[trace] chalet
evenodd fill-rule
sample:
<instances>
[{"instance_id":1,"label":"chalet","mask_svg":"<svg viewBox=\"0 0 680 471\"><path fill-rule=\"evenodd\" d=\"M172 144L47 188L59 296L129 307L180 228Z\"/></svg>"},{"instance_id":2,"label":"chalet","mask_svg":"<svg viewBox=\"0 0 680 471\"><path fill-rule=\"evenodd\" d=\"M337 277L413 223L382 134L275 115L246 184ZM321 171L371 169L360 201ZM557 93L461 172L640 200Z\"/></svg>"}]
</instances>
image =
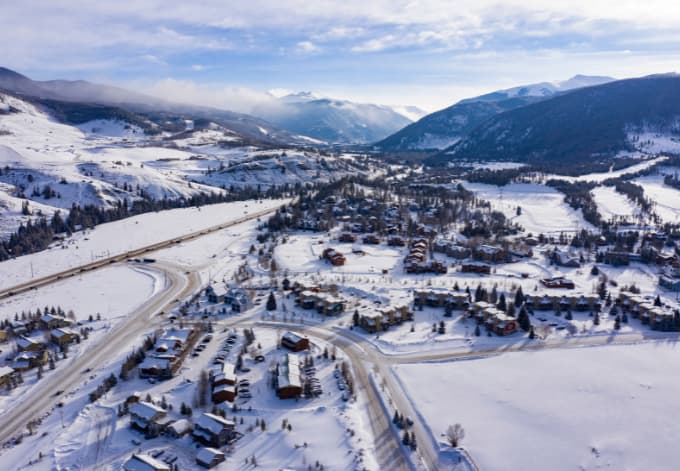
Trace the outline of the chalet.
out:
<instances>
[{"instance_id":1,"label":"chalet","mask_svg":"<svg viewBox=\"0 0 680 471\"><path fill-rule=\"evenodd\" d=\"M0 343L6 342L8 339L9 335L9 331L5 329L0 329Z\"/></svg>"},{"instance_id":2,"label":"chalet","mask_svg":"<svg viewBox=\"0 0 680 471\"><path fill-rule=\"evenodd\" d=\"M166 424L164 420L168 413L163 409L149 402L141 401L129 407L130 419L130 423L131 427L144 433L146 437L150 438L158 436L164 429Z\"/></svg>"},{"instance_id":3,"label":"chalet","mask_svg":"<svg viewBox=\"0 0 680 471\"><path fill-rule=\"evenodd\" d=\"M435 260L431 260L426 262L410 262L405 265L405 269L406 273L429 273L444 274L448 271L446 265L438 261Z\"/></svg>"},{"instance_id":4,"label":"chalet","mask_svg":"<svg viewBox=\"0 0 680 471\"><path fill-rule=\"evenodd\" d=\"M480 245L472 248L472 255L473 259L484 262L489 263L504 263L509 261L509 255L507 251L501 247L497 247L488 245Z\"/></svg>"},{"instance_id":5,"label":"chalet","mask_svg":"<svg viewBox=\"0 0 680 471\"><path fill-rule=\"evenodd\" d=\"M281 345L286 348L295 352L301 351L309 349L309 338L301 336L293 332L288 331L282 336L281 341Z\"/></svg>"},{"instance_id":6,"label":"chalet","mask_svg":"<svg viewBox=\"0 0 680 471\"><path fill-rule=\"evenodd\" d=\"M224 297L224 304L231 306L231 310L234 312L241 313L246 311L250 306L250 298L245 290L241 288L230 288L226 293Z\"/></svg>"},{"instance_id":7,"label":"chalet","mask_svg":"<svg viewBox=\"0 0 680 471\"><path fill-rule=\"evenodd\" d=\"M140 454L133 454L123 465L123 471L172 471L169 465L154 458L148 455Z\"/></svg>"},{"instance_id":8,"label":"chalet","mask_svg":"<svg viewBox=\"0 0 680 471\"><path fill-rule=\"evenodd\" d=\"M387 242L388 246L393 246L402 247L406 245L406 243L403 238L402 238L398 236L394 236L389 238Z\"/></svg>"},{"instance_id":9,"label":"chalet","mask_svg":"<svg viewBox=\"0 0 680 471\"><path fill-rule=\"evenodd\" d=\"M222 385L235 385L237 381L237 377L235 367L233 364L225 362L215 370L211 371L210 376L211 382L213 386Z\"/></svg>"},{"instance_id":10,"label":"chalet","mask_svg":"<svg viewBox=\"0 0 680 471\"><path fill-rule=\"evenodd\" d=\"M334 266L340 266L344 265L346 260L343 254L339 252L332 248L328 248L323 251L322 258L326 260Z\"/></svg>"},{"instance_id":11,"label":"chalet","mask_svg":"<svg viewBox=\"0 0 680 471\"><path fill-rule=\"evenodd\" d=\"M28 329L27 324L22 321L20 321L16 320L18 321L13 321L11 324L10 329L14 335L22 335L27 333Z\"/></svg>"},{"instance_id":12,"label":"chalet","mask_svg":"<svg viewBox=\"0 0 680 471\"><path fill-rule=\"evenodd\" d=\"M183 437L191 433L192 429L192 424L189 420L185 419L181 419L172 422L166 427L165 434L172 438L178 439Z\"/></svg>"},{"instance_id":13,"label":"chalet","mask_svg":"<svg viewBox=\"0 0 680 471\"><path fill-rule=\"evenodd\" d=\"M219 447L227 444L234 438L236 434L234 421L209 413L202 413L194 422L194 427L192 435L195 439L206 446Z\"/></svg>"},{"instance_id":14,"label":"chalet","mask_svg":"<svg viewBox=\"0 0 680 471\"><path fill-rule=\"evenodd\" d=\"M543 285L548 288L570 289L574 289L575 285L573 281L564 277L555 277L551 278L545 278L540 280Z\"/></svg>"},{"instance_id":15,"label":"chalet","mask_svg":"<svg viewBox=\"0 0 680 471\"><path fill-rule=\"evenodd\" d=\"M353 243L357 241L356 236L350 233L346 232L344 233L343 233L339 236L338 241L344 243Z\"/></svg>"},{"instance_id":16,"label":"chalet","mask_svg":"<svg viewBox=\"0 0 680 471\"><path fill-rule=\"evenodd\" d=\"M466 263L461 265L461 272L466 273L489 274L491 273L491 266L487 264L479 263Z\"/></svg>"},{"instance_id":17,"label":"chalet","mask_svg":"<svg viewBox=\"0 0 680 471\"><path fill-rule=\"evenodd\" d=\"M26 371L47 363L49 358L47 352L48 351L24 351L19 353L15 356L11 367L16 371Z\"/></svg>"},{"instance_id":18,"label":"chalet","mask_svg":"<svg viewBox=\"0 0 680 471\"><path fill-rule=\"evenodd\" d=\"M572 310L582 312L588 311L599 312L601 308L601 301L597 296L591 295L569 295L557 296L545 294L544 295L526 296L525 301L527 306L538 311L563 310L561 311Z\"/></svg>"},{"instance_id":19,"label":"chalet","mask_svg":"<svg viewBox=\"0 0 680 471\"><path fill-rule=\"evenodd\" d=\"M323 292L304 290L297 295L296 302L301 308L309 310L315 308L320 314L331 315L336 315L342 313L345 308L345 301L342 299Z\"/></svg>"},{"instance_id":20,"label":"chalet","mask_svg":"<svg viewBox=\"0 0 680 471\"><path fill-rule=\"evenodd\" d=\"M517 320L513 317L509 316L504 312L496 308L493 304L482 301L473 303L470 307L471 316L475 318L479 324L484 324L489 331L501 336L512 334L517 330Z\"/></svg>"},{"instance_id":21,"label":"chalet","mask_svg":"<svg viewBox=\"0 0 680 471\"><path fill-rule=\"evenodd\" d=\"M226 460L225 454L218 449L206 447L199 450L199 451L196 457L196 463L200 466L204 467L208 469L215 467Z\"/></svg>"},{"instance_id":22,"label":"chalet","mask_svg":"<svg viewBox=\"0 0 680 471\"><path fill-rule=\"evenodd\" d=\"M211 396L212 402L216 404L220 404L226 402L233 403L236 398L237 394L236 385L221 384L213 387Z\"/></svg>"},{"instance_id":23,"label":"chalet","mask_svg":"<svg viewBox=\"0 0 680 471\"><path fill-rule=\"evenodd\" d=\"M447 256L458 259L464 259L470 257L472 252L469 248L456 244L449 244L447 247L445 252Z\"/></svg>"},{"instance_id":24,"label":"chalet","mask_svg":"<svg viewBox=\"0 0 680 471\"><path fill-rule=\"evenodd\" d=\"M50 340L57 345L61 347L65 345L80 341L80 335L76 332L69 328L65 327L63 328L57 328L50 331Z\"/></svg>"},{"instance_id":25,"label":"chalet","mask_svg":"<svg viewBox=\"0 0 680 471\"><path fill-rule=\"evenodd\" d=\"M138 366L138 370L140 378L150 378L169 379L172 375L172 358L164 358L153 356L147 356Z\"/></svg>"},{"instance_id":26,"label":"chalet","mask_svg":"<svg viewBox=\"0 0 680 471\"><path fill-rule=\"evenodd\" d=\"M385 330L390 326L401 323L404 321L413 319L413 314L405 304L401 306L392 306L383 308L376 311L372 311L361 313L359 315L359 325L365 330L370 333L374 333Z\"/></svg>"},{"instance_id":27,"label":"chalet","mask_svg":"<svg viewBox=\"0 0 680 471\"><path fill-rule=\"evenodd\" d=\"M14 373L14 369L10 367L6 366L0 366L0 386L2 386L9 382L13 373Z\"/></svg>"},{"instance_id":28,"label":"chalet","mask_svg":"<svg viewBox=\"0 0 680 471\"><path fill-rule=\"evenodd\" d=\"M364 236L362 240L364 244L369 244L373 245L380 244L380 238L378 237L374 234L369 234Z\"/></svg>"},{"instance_id":29,"label":"chalet","mask_svg":"<svg viewBox=\"0 0 680 471\"><path fill-rule=\"evenodd\" d=\"M47 347L45 343L36 339L24 336L19 336L16 341L17 349L20 352L26 351L33 352L37 352L44 351Z\"/></svg>"},{"instance_id":30,"label":"chalet","mask_svg":"<svg viewBox=\"0 0 680 471\"><path fill-rule=\"evenodd\" d=\"M205 291L209 303L220 303L224 302L224 298L226 293L226 287L221 284L214 285L216 286L211 285L207 287Z\"/></svg>"},{"instance_id":31,"label":"chalet","mask_svg":"<svg viewBox=\"0 0 680 471\"><path fill-rule=\"evenodd\" d=\"M467 293L449 293L445 291L416 291L414 294L414 303L421 305L426 305L432 307L448 307L452 309L457 309L461 310L469 308L469 301Z\"/></svg>"},{"instance_id":32,"label":"chalet","mask_svg":"<svg viewBox=\"0 0 680 471\"><path fill-rule=\"evenodd\" d=\"M301 397L302 393L302 383L299 365L299 361L297 357L290 354L286 354L281 362L279 362L277 366L276 385L276 393L279 398L284 399Z\"/></svg>"},{"instance_id":33,"label":"chalet","mask_svg":"<svg viewBox=\"0 0 680 471\"><path fill-rule=\"evenodd\" d=\"M42 328L48 330L65 327L69 327L72 323L72 322L64 317L56 315L50 314L44 314L40 319L40 324Z\"/></svg>"},{"instance_id":34,"label":"chalet","mask_svg":"<svg viewBox=\"0 0 680 471\"><path fill-rule=\"evenodd\" d=\"M553 254L553 261L559 266L577 268L581 266L580 262L578 258L569 254L569 253L564 251L556 250Z\"/></svg>"}]
</instances>

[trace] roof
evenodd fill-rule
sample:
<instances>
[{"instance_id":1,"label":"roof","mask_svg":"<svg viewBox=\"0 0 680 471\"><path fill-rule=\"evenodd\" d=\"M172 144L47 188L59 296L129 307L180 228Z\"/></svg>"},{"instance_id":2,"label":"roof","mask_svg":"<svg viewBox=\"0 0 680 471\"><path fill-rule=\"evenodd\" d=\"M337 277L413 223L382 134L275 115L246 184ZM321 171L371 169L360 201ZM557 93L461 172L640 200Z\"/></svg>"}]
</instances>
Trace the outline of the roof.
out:
<instances>
[{"instance_id":1,"label":"roof","mask_svg":"<svg viewBox=\"0 0 680 471\"><path fill-rule=\"evenodd\" d=\"M164 370L170 367L170 359L166 358L146 357L138 366L139 369L150 369L155 368L159 369Z\"/></svg>"},{"instance_id":2,"label":"roof","mask_svg":"<svg viewBox=\"0 0 680 471\"><path fill-rule=\"evenodd\" d=\"M204 463L210 463L216 457L224 457L224 453L217 449L213 448L206 447L201 449L198 453L196 459Z\"/></svg>"},{"instance_id":3,"label":"roof","mask_svg":"<svg viewBox=\"0 0 680 471\"><path fill-rule=\"evenodd\" d=\"M170 467L166 464L147 455L139 454L133 454L131 458L124 464L123 469L126 471L170 471Z\"/></svg>"},{"instance_id":4,"label":"roof","mask_svg":"<svg viewBox=\"0 0 680 471\"><path fill-rule=\"evenodd\" d=\"M146 420L152 420L156 415L160 413L165 414L165 410L153 404L144 401L140 401L132 406L129 411L130 413Z\"/></svg>"},{"instance_id":5,"label":"roof","mask_svg":"<svg viewBox=\"0 0 680 471\"><path fill-rule=\"evenodd\" d=\"M65 336L74 336L78 335L74 330L64 327L66 328L59 328L51 330L50 333L53 337L57 338L61 338Z\"/></svg>"},{"instance_id":6,"label":"roof","mask_svg":"<svg viewBox=\"0 0 680 471\"><path fill-rule=\"evenodd\" d=\"M169 424L168 428L178 435L185 433L191 430L192 425L190 421L186 419L182 419L172 422L174 423Z\"/></svg>"},{"instance_id":7,"label":"roof","mask_svg":"<svg viewBox=\"0 0 680 471\"><path fill-rule=\"evenodd\" d=\"M13 368L6 366L0 366L0 377L3 377L9 375L14 372Z\"/></svg>"},{"instance_id":8,"label":"roof","mask_svg":"<svg viewBox=\"0 0 680 471\"><path fill-rule=\"evenodd\" d=\"M235 422L231 420L209 413L202 413L195 422L195 426L196 426L209 431L214 434L218 434L226 428L232 428L235 426Z\"/></svg>"},{"instance_id":9,"label":"roof","mask_svg":"<svg viewBox=\"0 0 680 471\"><path fill-rule=\"evenodd\" d=\"M303 337L293 332L289 331L282 336L282 340L286 340L295 344L303 340Z\"/></svg>"}]
</instances>

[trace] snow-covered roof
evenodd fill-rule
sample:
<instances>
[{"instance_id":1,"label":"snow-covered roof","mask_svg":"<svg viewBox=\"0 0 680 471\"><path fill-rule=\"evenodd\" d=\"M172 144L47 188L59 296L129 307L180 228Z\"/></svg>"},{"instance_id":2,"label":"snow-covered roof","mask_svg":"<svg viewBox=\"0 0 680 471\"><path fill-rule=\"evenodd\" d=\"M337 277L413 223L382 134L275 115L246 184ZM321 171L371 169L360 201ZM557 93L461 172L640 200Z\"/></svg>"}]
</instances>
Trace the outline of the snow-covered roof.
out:
<instances>
[{"instance_id":1,"label":"snow-covered roof","mask_svg":"<svg viewBox=\"0 0 680 471\"><path fill-rule=\"evenodd\" d=\"M151 369L155 368L160 369L165 369L169 368L170 364L170 359L166 358L146 357L138 367L140 369Z\"/></svg>"},{"instance_id":2,"label":"snow-covered roof","mask_svg":"<svg viewBox=\"0 0 680 471\"><path fill-rule=\"evenodd\" d=\"M51 330L50 333L52 336L58 339L63 337L66 336L76 336L77 334L75 331L69 328L63 327L65 328L59 328Z\"/></svg>"},{"instance_id":3,"label":"snow-covered roof","mask_svg":"<svg viewBox=\"0 0 680 471\"><path fill-rule=\"evenodd\" d=\"M133 454L131 458L124 464L123 469L126 471L170 471L170 467L166 464L148 455L138 454Z\"/></svg>"},{"instance_id":4,"label":"snow-covered roof","mask_svg":"<svg viewBox=\"0 0 680 471\"><path fill-rule=\"evenodd\" d=\"M165 414L165 410L153 404L143 401L134 404L129 410L130 414L137 416L143 419L148 421L153 419L157 414Z\"/></svg>"},{"instance_id":5,"label":"snow-covered roof","mask_svg":"<svg viewBox=\"0 0 680 471\"><path fill-rule=\"evenodd\" d=\"M6 366L0 366L0 378L11 374L14 371L13 368Z\"/></svg>"},{"instance_id":6,"label":"snow-covered roof","mask_svg":"<svg viewBox=\"0 0 680 471\"><path fill-rule=\"evenodd\" d=\"M173 422L167 427L177 434L180 435L187 432L191 429L192 425L190 421L186 419L181 419Z\"/></svg>"},{"instance_id":7,"label":"snow-covered roof","mask_svg":"<svg viewBox=\"0 0 680 471\"><path fill-rule=\"evenodd\" d=\"M196 459L204 463L210 463L216 457L224 457L224 453L217 449L208 447L206 447L201 449L198 453Z\"/></svg>"},{"instance_id":8,"label":"snow-covered roof","mask_svg":"<svg viewBox=\"0 0 680 471\"><path fill-rule=\"evenodd\" d=\"M199 427L205 430L207 430L214 434L218 434L226 428L233 428L235 425L235 421L228 419L209 413L202 413L195 422L195 426Z\"/></svg>"}]
</instances>

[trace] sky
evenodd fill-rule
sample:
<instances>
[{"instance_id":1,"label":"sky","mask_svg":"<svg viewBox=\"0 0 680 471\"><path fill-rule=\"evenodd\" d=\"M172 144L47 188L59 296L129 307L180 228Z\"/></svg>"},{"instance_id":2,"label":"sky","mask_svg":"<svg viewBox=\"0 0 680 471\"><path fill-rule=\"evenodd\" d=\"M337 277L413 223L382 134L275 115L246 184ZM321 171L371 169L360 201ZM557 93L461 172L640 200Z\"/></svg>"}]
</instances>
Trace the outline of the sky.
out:
<instances>
[{"instance_id":1,"label":"sky","mask_svg":"<svg viewBox=\"0 0 680 471\"><path fill-rule=\"evenodd\" d=\"M86 0L4 0L0 9L0 64L36 79L82 79L117 85L174 100L221 107L246 112L256 102L267 99L267 91L312 91L321 95L370 103L418 106L428 111L444 108L461 99L512 86L568 78L576 74L605 75L621 78L676 71L680 62L680 2L663 0L573 0L475 1L413 0L240 0L144 0L105 2Z\"/></svg>"}]
</instances>

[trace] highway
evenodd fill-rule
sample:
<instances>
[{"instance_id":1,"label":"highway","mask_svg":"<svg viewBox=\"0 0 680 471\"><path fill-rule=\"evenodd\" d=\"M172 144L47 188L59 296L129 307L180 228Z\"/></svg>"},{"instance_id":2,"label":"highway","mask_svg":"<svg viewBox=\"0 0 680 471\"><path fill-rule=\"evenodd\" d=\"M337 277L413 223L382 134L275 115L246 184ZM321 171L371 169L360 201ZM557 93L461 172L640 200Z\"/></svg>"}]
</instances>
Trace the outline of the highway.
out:
<instances>
[{"instance_id":1,"label":"highway","mask_svg":"<svg viewBox=\"0 0 680 471\"><path fill-rule=\"evenodd\" d=\"M64 398L55 395L56 391L68 391L80 385L84 381L83 372L88 368L95 371L100 367L118 356L120 352L131 340L138 343L140 333L161 322L163 318L157 314L172 308L177 304L174 299L182 299L191 295L200 285L200 281L195 274L186 275L180 267L160 263L152 268L166 274L166 286L118 324L94 345L88 347L85 354L72 359L69 365L54 374L47 374L40 382L40 387L33 388L8 410L3 413L0 431L0 443L4 442L24 429L28 422L54 406ZM97 380L102 381L104 377Z\"/></svg>"},{"instance_id":2,"label":"highway","mask_svg":"<svg viewBox=\"0 0 680 471\"><path fill-rule=\"evenodd\" d=\"M145 256L152 252L167 248L179 243L187 242L212 233L255 219L268 215L276 211L280 206L260 211L220 224L201 230L192 232L182 236L176 237L104 258L92 262L28 281L24 283L0 290L0 299L7 298L27 291L45 286L63 279L94 270L119 262L123 262L131 258Z\"/></svg>"}]
</instances>

